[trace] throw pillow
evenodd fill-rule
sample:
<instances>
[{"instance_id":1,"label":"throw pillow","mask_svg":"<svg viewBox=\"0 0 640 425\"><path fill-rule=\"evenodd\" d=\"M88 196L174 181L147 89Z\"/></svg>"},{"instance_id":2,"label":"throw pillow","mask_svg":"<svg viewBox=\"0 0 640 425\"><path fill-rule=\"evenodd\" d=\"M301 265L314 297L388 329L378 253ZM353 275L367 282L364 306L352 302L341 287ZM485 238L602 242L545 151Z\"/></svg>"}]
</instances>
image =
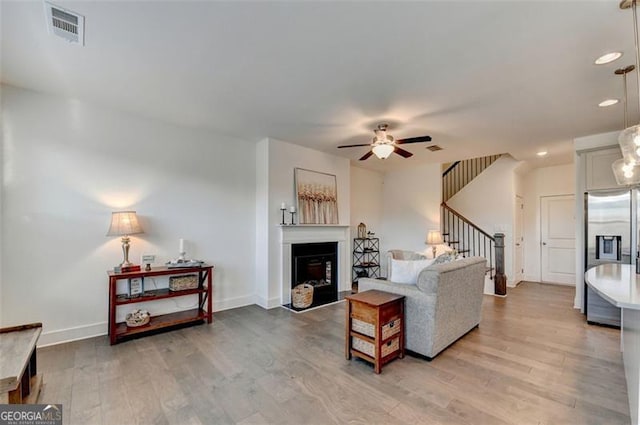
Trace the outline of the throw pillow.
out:
<instances>
[{"instance_id":1,"label":"throw pillow","mask_svg":"<svg viewBox=\"0 0 640 425\"><path fill-rule=\"evenodd\" d=\"M455 260L456 256L451 253L447 253L439 255L436 259L435 258L434 264L441 264L450 262Z\"/></svg>"},{"instance_id":2,"label":"throw pillow","mask_svg":"<svg viewBox=\"0 0 640 425\"><path fill-rule=\"evenodd\" d=\"M391 268L389 280L396 283L416 285L418 275L424 268L429 266L434 263L434 259L416 260L409 261L403 260L399 260L391 259Z\"/></svg>"}]
</instances>

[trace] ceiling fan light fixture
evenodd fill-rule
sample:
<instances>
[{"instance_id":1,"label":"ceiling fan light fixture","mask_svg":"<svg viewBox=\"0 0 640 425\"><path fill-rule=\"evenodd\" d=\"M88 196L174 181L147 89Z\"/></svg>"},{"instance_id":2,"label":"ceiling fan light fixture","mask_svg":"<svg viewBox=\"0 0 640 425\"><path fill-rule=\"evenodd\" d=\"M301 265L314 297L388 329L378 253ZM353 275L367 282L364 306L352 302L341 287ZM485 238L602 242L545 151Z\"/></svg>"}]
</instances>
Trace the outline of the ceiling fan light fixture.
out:
<instances>
[{"instance_id":1,"label":"ceiling fan light fixture","mask_svg":"<svg viewBox=\"0 0 640 425\"><path fill-rule=\"evenodd\" d=\"M385 159L389 157L394 150L395 149L393 145L389 144L376 144L372 149L373 153L380 159Z\"/></svg>"},{"instance_id":2,"label":"ceiling fan light fixture","mask_svg":"<svg viewBox=\"0 0 640 425\"><path fill-rule=\"evenodd\" d=\"M623 53L615 51L616 52L611 52L604 54L596 59L594 62L597 65L601 65L610 63L622 57Z\"/></svg>"}]
</instances>

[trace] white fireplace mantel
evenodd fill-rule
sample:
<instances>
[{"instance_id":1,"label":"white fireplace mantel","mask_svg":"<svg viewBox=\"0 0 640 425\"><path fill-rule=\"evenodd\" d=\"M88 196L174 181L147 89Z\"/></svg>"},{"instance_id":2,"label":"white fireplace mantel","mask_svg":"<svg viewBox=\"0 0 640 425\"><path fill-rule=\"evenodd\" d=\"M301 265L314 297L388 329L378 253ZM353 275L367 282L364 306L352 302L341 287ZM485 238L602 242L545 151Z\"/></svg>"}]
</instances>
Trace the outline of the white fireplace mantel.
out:
<instances>
[{"instance_id":1,"label":"white fireplace mantel","mask_svg":"<svg viewBox=\"0 0 640 425\"><path fill-rule=\"evenodd\" d=\"M291 302L291 262L292 260L291 249L292 244L305 243L338 242L338 291L345 291L351 289L350 264L350 225L280 225L281 233L281 256L282 260L281 269L282 282L281 299L282 304L287 304Z\"/></svg>"}]
</instances>

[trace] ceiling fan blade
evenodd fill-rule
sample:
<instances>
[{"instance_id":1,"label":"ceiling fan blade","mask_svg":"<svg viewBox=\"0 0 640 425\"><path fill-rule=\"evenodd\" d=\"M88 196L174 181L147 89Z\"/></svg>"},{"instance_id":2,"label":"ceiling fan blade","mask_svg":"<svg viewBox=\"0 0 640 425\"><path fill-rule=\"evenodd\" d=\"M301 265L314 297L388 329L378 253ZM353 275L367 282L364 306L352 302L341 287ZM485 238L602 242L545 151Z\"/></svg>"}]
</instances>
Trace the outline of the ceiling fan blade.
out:
<instances>
[{"instance_id":1,"label":"ceiling fan blade","mask_svg":"<svg viewBox=\"0 0 640 425\"><path fill-rule=\"evenodd\" d=\"M361 161L368 159L368 158L374 154L372 153L374 152L370 151L368 152L360 158L358 159Z\"/></svg>"},{"instance_id":2,"label":"ceiling fan blade","mask_svg":"<svg viewBox=\"0 0 640 425\"><path fill-rule=\"evenodd\" d=\"M347 148L356 147L367 146L371 146L371 143L366 143L368 144L362 144L344 145L339 146L336 148Z\"/></svg>"},{"instance_id":3,"label":"ceiling fan blade","mask_svg":"<svg viewBox=\"0 0 640 425\"><path fill-rule=\"evenodd\" d=\"M409 158L409 157L413 156L413 154L397 146L395 146L394 152L399 155L405 158Z\"/></svg>"},{"instance_id":4,"label":"ceiling fan blade","mask_svg":"<svg viewBox=\"0 0 640 425\"><path fill-rule=\"evenodd\" d=\"M420 136L418 137L409 138L397 140L394 142L397 144L422 143L420 142L429 142L433 139L429 136Z\"/></svg>"}]
</instances>

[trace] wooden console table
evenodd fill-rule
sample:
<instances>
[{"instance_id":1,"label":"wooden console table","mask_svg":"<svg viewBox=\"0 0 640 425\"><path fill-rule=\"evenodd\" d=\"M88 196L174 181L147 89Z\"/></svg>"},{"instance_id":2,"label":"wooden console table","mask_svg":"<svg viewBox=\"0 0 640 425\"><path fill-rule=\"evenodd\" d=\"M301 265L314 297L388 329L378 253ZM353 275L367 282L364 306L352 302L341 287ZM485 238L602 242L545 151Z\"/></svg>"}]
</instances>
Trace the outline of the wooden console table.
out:
<instances>
[{"instance_id":1,"label":"wooden console table","mask_svg":"<svg viewBox=\"0 0 640 425\"><path fill-rule=\"evenodd\" d=\"M204 265L200 267L174 268L162 267L153 268L149 271L141 271L121 273L109 272L109 334L111 346L125 338L179 325L202 323L203 322L212 323L212 282L213 266ZM198 294L198 308L155 316L151 313L151 320L147 325L136 327L128 327L125 322L116 323L116 310L118 306L135 303L139 303L174 297L184 296ZM142 295L135 297L119 297L116 291L117 280L127 280L133 278L193 274L198 274L198 288L175 291L171 291L167 288L145 291ZM203 307L206 302L206 309Z\"/></svg>"},{"instance_id":2,"label":"wooden console table","mask_svg":"<svg viewBox=\"0 0 640 425\"><path fill-rule=\"evenodd\" d=\"M36 404L42 385L42 375L37 375L36 344L43 328L41 323L31 324L0 329L0 394L8 393L8 402L12 404Z\"/></svg>"},{"instance_id":3,"label":"wooden console table","mask_svg":"<svg viewBox=\"0 0 640 425\"><path fill-rule=\"evenodd\" d=\"M404 326L404 296L376 290L369 290L353 295L346 296L347 303L345 333L346 338L345 345L346 358L350 360L353 355L374 364L374 372L380 374L383 365L396 358L404 358L404 341L405 337Z\"/></svg>"}]
</instances>

